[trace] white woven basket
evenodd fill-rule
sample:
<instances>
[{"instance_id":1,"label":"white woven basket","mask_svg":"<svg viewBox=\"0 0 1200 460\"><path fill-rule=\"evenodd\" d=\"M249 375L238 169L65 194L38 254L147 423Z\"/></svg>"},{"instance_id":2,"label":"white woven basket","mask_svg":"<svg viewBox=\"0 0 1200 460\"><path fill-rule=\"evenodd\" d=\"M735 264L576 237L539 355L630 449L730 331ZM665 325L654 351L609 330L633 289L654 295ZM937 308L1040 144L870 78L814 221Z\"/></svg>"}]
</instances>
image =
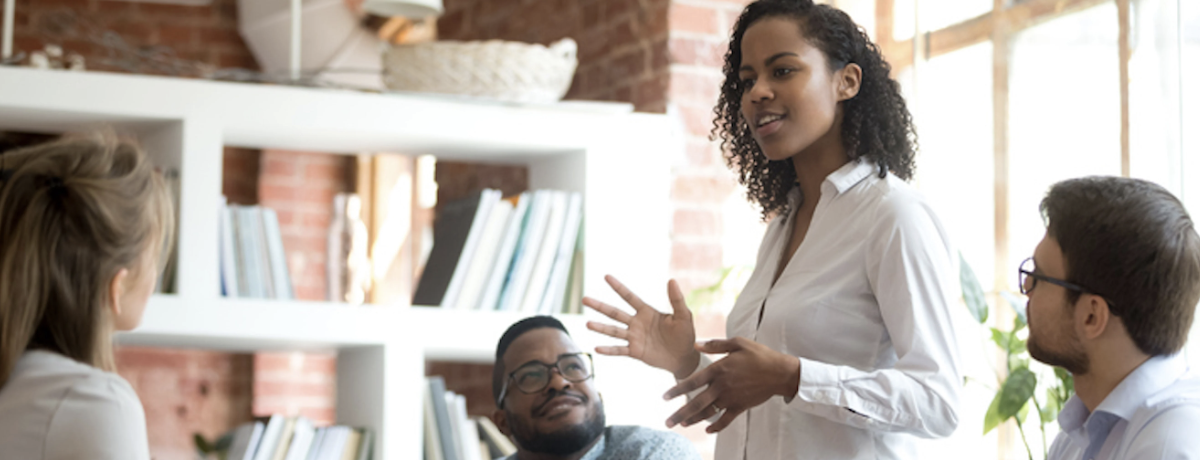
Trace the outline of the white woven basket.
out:
<instances>
[{"instance_id":1,"label":"white woven basket","mask_svg":"<svg viewBox=\"0 0 1200 460\"><path fill-rule=\"evenodd\" d=\"M560 100L568 91L577 63L576 57L577 45L571 38L565 38L549 46L496 40L464 42L452 41L438 41L390 47L383 56L384 83L391 90L458 94L493 98L506 101L548 103Z\"/></svg>"}]
</instances>

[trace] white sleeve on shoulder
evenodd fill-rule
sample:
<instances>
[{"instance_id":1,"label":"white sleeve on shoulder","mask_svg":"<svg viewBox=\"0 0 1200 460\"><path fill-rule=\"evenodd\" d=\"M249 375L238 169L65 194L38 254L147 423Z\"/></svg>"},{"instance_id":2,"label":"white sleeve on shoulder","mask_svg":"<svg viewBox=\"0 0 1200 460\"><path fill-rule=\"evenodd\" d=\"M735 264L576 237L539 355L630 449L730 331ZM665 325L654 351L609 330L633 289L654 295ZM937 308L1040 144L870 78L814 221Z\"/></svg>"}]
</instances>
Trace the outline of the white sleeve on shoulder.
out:
<instances>
[{"instance_id":1,"label":"white sleeve on shoulder","mask_svg":"<svg viewBox=\"0 0 1200 460\"><path fill-rule=\"evenodd\" d=\"M101 374L82 379L67 392L59 403L47 429L45 451L45 460L150 460L144 410L136 394L126 381L113 374Z\"/></svg>"},{"instance_id":2,"label":"white sleeve on shoulder","mask_svg":"<svg viewBox=\"0 0 1200 460\"><path fill-rule=\"evenodd\" d=\"M1200 437L1196 437L1196 428L1200 423L1200 404L1182 404L1157 413L1153 419L1146 423L1130 443L1124 458L1144 460L1200 460Z\"/></svg>"}]
</instances>

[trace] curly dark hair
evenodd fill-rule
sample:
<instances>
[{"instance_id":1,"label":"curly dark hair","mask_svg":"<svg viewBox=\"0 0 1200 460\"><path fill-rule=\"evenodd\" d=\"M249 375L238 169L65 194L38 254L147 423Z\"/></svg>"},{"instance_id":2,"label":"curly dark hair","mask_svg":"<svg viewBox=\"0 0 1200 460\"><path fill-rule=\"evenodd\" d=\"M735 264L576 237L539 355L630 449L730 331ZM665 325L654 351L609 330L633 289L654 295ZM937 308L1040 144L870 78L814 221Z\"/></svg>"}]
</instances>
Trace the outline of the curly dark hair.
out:
<instances>
[{"instance_id":1,"label":"curly dark hair","mask_svg":"<svg viewBox=\"0 0 1200 460\"><path fill-rule=\"evenodd\" d=\"M869 158L879 167L879 177L885 177L888 171L905 180L911 179L915 168L914 160L917 140L911 117L897 82L890 77L891 67L883 58L879 49L845 12L829 6L816 4L809 0L758 0L746 7L736 22L723 67L724 79L718 104L714 109L713 138L719 137L727 166L738 172L740 183L747 187L748 198L761 207L763 219L787 210L787 195L797 179L792 160L771 161L762 153L741 113L741 100L744 89L739 77L739 69L742 63L741 46L744 34L751 25L764 18L783 17L795 19L805 37L821 50L834 71L852 63L862 68L861 88L856 96L843 102L842 143L850 159Z\"/></svg>"}]
</instances>

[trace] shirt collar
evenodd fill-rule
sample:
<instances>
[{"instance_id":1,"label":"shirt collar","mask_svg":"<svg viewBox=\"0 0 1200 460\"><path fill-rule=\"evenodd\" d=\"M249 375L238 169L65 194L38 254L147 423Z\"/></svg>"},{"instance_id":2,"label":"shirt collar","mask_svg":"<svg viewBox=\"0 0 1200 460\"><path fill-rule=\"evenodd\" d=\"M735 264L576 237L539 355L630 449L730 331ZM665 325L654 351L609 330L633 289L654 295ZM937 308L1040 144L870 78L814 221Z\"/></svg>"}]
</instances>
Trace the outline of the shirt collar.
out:
<instances>
[{"instance_id":1,"label":"shirt collar","mask_svg":"<svg viewBox=\"0 0 1200 460\"><path fill-rule=\"evenodd\" d=\"M1095 412L1103 412L1122 419L1129 420L1137 409L1144 404L1149 397L1165 388L1177 380L1187 372L1187 364L1181 356L1177 354L1170 356L1159 356L1150 358L1127 376L1097 407ZM1088 445L1089 433L1084 428L1093 414L1077 396L1072 396L1064 406L1057 419L1061 429L1080 445ZM1117 421L1112 417L1096 417L1097 422L1110 426Z\"/></svg>"},{"instance_id":2,"label":"shirt collar","mask_svg":"<svg viewBox=\"0 0 1200 460\"><path fill-rule=\"evenodd\" d=\"M1065 432L1077 442L1086 445L1085 440L1086 436L1080 428L1084 425L1090 413L1078 396L1074 395L1064 404L1062 411L1058 415L1057 420L1063 432Z\"/></svg>"},{"instance_id":3,"label":"shirt collar","mask_svg":"<svg viewBox=\"0 0 1200 460\"><path fill-rule=\"evenodd\" d=\"M1180 354L1168 356L1158 356L1152 357L1138 367L1121 381L1096 408L1096 412L1103 411L1117 416L1128 421L1137 409L1143 405L1149 397L1162 390L1180 378L1187 370L1187 364Z\"/></svg>"},{"instance_id":4,"label":"shirt collar","mask_svg":"<svg viewBox=\"0 0 1200 460\"><path fill-rule=\"evenodd\" d=\"M873 161L861 158L850 161L832 173L825 179L825 183L832 185L837 194L841 194L878 171L878 168Z\"/></svg>"},{"instance_id":5,"label":"shirt collar","mask_svg":"<svg viewBox=\"0 0 1200 460\"><path fill-rule=\"evenodd\" d=\"M606 445L606 433L602 433L599 440L580 460L598 460L604 457ZM603 431L607 432L607 428Z\"/></svg>"}]
</instances>

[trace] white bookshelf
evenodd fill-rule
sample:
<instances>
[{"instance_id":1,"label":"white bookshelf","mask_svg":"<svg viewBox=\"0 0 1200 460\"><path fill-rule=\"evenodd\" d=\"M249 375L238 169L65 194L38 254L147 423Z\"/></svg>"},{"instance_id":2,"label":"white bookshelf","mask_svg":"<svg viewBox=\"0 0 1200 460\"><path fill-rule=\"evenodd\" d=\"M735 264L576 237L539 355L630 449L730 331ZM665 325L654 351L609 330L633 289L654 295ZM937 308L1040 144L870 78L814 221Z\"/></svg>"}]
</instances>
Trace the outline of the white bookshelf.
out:
<instances>
[{"instance_id":1,"label":"white bookshelf","mask_svg":"<svg viewBox=\"0 0 1200 460\"><path fill-rule=\"evenodd\" d=\"M435 155L445 159L528 165L531 188L554 188L584 193L584 293L620 304L601 279L604 273L614 273L652 304L666 307L665 285L669 260L670 167L683 150L679 124L669 116L633 113L627 104L567 103L540 106L505 104L426 95L379 94L87 72L81 73L0 67L0 129L54 133L80 131L102 124L137 134L158 164L179 169L181 180L177 294L154 296L140 329L117 337L122 344L238 351L331 350L338 352L337 422L370 427L377 432L376 459L416 459L421 457L421 390L426 359L491 363L496 341L506 327L524 315L506 312L449 311L400 305L358 307L328 303L224 299L219 295L217 222L224 146L349 153L382 152ZM605 399L610 423L661 424L671 409L657 397L670 385L670 378L627 360L597 358L597 380ZM604 340L583 327L590 314L562 318L585 350Z\"/></svg>"}]
</instances>

